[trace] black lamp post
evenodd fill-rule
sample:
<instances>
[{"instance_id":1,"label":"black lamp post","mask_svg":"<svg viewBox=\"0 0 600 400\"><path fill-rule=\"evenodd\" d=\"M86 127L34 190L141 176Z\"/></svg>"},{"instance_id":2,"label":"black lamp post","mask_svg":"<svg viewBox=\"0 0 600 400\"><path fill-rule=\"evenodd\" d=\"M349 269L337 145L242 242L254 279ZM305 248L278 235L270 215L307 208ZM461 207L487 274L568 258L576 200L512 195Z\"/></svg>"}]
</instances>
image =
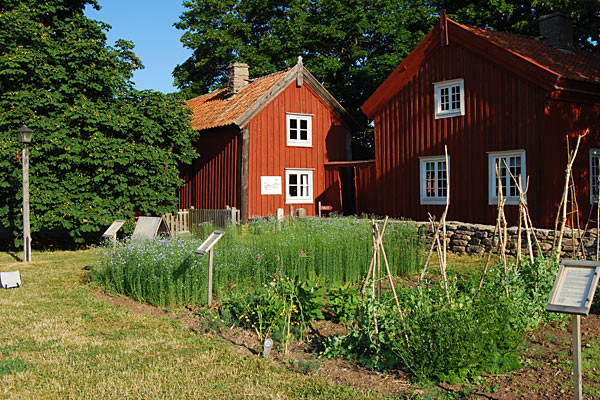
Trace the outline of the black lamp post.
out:
<instances>
[{"instance_id":1,"label":"black lamp post","mask_svg":"<svg viewBox=\"0 0 600 400\"><path fill-rule=\"evenodd\" d=\"M20 142L23 143L22 155L23 175L23 239L24 245L23 262L31 262L31 245L30 222L29 195L29 155L28 144L32 142L33 131L24 124L18 131L18 137Z\"/></svg>"}]
</instances>

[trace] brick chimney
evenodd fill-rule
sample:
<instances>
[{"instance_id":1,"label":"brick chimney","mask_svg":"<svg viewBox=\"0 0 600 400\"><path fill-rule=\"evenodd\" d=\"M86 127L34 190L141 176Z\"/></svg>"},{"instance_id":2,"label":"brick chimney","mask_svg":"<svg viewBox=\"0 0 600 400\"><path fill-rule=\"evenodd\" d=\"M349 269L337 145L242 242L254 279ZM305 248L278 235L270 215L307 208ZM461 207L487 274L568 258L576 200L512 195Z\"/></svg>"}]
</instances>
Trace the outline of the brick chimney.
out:
<instances>
[{"instance_id":1,"label":"brick chimney","mask_svg":"<svg viewBox=\"0 0 600 400\"><path fill-rule=\"evenodd\" d=\"M560 50L567 51L572 51L573 47L573 33L571 20L568 15L560 12L557 12L542 16L538 18L540 39L544 42Z\"/></svg>"},{"instance_id":2,"label":"brick chimney","mask_svg":"<svg viewBox=\"0 0 600 400\"><path fill-rule=\"evenodd\" d=\"M249 82L249 66L244 63L232 63L227 66L228 82L228 94L233 95L237 94L247 86Z\"/></svg>"}]
</instances>

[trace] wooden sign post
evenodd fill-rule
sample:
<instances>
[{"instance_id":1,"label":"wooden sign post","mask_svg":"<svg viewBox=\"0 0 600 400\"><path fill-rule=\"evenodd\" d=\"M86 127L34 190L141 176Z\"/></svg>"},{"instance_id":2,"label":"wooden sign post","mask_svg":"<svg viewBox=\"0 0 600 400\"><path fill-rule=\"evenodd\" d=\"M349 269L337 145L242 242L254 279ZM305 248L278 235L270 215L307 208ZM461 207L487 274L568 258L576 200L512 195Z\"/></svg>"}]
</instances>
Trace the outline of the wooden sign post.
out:
<instances>
[{"instance_id":1,"label":"wooden sign post","mask_svg":"<svg viewBox=\"0 0 600 400\"><path fill-rule=\"evenodd\" d=\"M595 293L600 273L600 262L594 261L562 260L547 306L546 311L571 314L573 342L573 366L574 400L583 400L582 388L581 357L581 315L588 316Z\"/></svg>"},{"instance_id":2,"label":"wooden sign post","mask_svg":"<svg viewBox=\"0 0 600 400\"><path fill-rule=\"evenodd\" d=\"M102 238L107 239L109 239L113 241L116 240L116 236L119 229L123 226L126 221L124 220L115 220L107 229L104 233L103 232Z\"/></svg>"},{"instance_id":3,"label":"wooden sign post","mask_svg":"<svg viewBox=\"0 0 600 400\"><path fill-rule=\"evenodd\" d=\"M212 295L213 261L213 249L216 244L223 236L226 232L217 230L210 234L208 238L205 240L195 252L203 256L208 252L209 254L208 284L207 302L209 308L212 304Z\"/></svg>"}]
</instances>

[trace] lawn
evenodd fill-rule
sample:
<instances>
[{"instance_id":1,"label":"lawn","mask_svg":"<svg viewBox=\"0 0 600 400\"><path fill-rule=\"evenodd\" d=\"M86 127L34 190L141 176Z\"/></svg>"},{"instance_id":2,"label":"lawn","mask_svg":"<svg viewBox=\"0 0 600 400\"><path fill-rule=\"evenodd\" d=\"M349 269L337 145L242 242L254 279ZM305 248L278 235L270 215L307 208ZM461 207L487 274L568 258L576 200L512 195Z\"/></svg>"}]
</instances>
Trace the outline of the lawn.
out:
<instances>
[{"instance_id":1,"label":"lawn","mask_svg":"<svg viewBox=\"0 0 600 400\"><path fill-rule=\"evenodd\" d=\"M196 399L249 398L304 399L312 398L353 399L371 398L442 399L478 398L509 399L532 398L560 399L571 397L571 371L569 326L558 322L528 334L522 358L523 368L504 375L486 375L475 381L459 385L443 385L423 389L408 382L401 387L402 394L384 396L374 392L366 394L350 387L330 384L320 372L304 374L291 371L286 365L244 351L212 334L201 334L191 331L179 318L181 309L167 308L158 313L140 313L105 300L101 289L88 282L88 267L97 262L94 250L72 252L34 252L32 264L19 263L20 254L0 253L0 271L20 270L23 285L20 289L0 290L0 398L30 399L91 398ZM600 321L597 316L583 318L584 370L584 393L587 398L600 398L600 381L598 373L600 362ZM449 260L452 275L477 275L485 258L452 256ZM429 267L435 275L436 262Z\"/></svg>"},{"instance_id":2,"label":"lawn","mask_svg":"<svg viewBox=\"0 0 600 400\"><path fill-rule=\"evenodd\" d=\"M296 399L313 398L376 398L375 394L363 395L348 387L333 386L320 379L292 372L258 356L244 356L218 338L192 333L167 313L163 318L132 312L125 308L100 300L94 287L87 282L87 267L95 262L94 250L72 252L33 252L33 262L27 265L18 262L15 255L0 252L0 271L21 270L22 288L0 291L0 397L13 399L56 399L63 398L86 399L94 398L111 399L134 398L147 399L184 398L229 399L256 398Z\"/></svg>"}]
</instances>

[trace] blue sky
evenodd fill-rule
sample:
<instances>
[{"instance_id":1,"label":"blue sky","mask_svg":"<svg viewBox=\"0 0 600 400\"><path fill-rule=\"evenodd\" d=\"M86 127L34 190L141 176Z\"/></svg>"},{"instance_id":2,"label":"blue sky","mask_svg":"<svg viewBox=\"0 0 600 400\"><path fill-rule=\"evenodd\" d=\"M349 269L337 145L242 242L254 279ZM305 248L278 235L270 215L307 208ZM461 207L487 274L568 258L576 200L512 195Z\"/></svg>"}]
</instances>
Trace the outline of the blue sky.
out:
<instances>
[{"instance_id":1,"label":"blue sky","mask_svg":"<svg viewBox=\"0 0 600 400\"><path fill-rule=\"evenodd\" d=\"M98 0L102 8L100 12L88 7L85 13L91 19L102 21L112 26L111 30L107 32L107 45L113 45L118 38L132 41L135 46L134 51L141 60L145 68L134 72L134 81L137 89L153 89L167 93L178 90L173 86L172 72L175 66L186 60L191 54L191 50L183 47L180 38L184 32L175 28L173 24L178 21L183 11L182 0Z\"/></svg>"}]
</instances>

